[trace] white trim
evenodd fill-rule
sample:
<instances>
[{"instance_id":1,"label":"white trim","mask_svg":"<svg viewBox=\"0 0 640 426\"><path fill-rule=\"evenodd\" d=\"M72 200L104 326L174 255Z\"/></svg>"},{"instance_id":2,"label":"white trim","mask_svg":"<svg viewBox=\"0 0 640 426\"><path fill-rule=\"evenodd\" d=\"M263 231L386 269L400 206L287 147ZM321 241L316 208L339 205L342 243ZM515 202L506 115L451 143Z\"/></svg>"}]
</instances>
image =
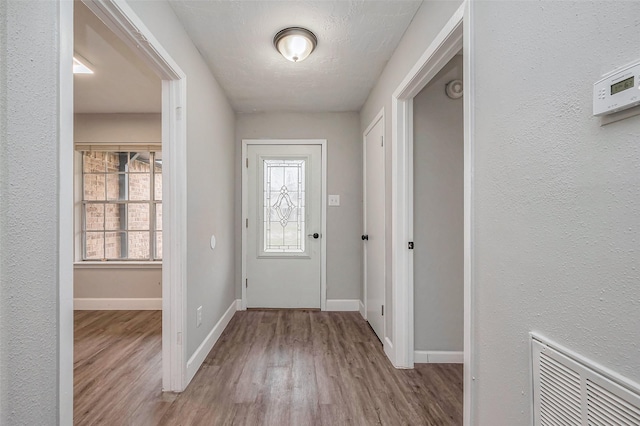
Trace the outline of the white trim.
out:
<instances>
[{"instance_id":1,"label":"white trim","mask_svg":"<svg viewBox=\"0 0 640 426\"><path fill-rule=\"evenodd\" d=\"M474 162L475 135L474 131L475 125L475 72L473 64L475 60L474 33L473 25L474 1L466 1L463 22L463 85L465 89L464 101L464 366L463 405L463 425L470 426L473 422L472 416L475 411L475 390L474 339L473 335L475 298L474 267L475 258L473 233L475 229L474 218L474 197L473 193L474 177Z\"/></svg>"},{"instance_id":2,"label":"white trim","mask_svg":"<svg viewBox=\"0 0 640 426\"><path fill-rule=\"evenodd\" d=\"M367 170L366 137L377 124L378 122L382 122L383 148L382 174L384 182L383 187L386 187L386 135L385 108L383 107L373 119L363 133L363 234L368 234L366 215L367 197L366 198L367 188L367 180L366 176ZM367 295L367 244L363 244L363 281L364 313L363 317L367 319L368 300ZM383 306L386 306L386 294L387 290L386 275L386 208L383 212L383 221L384 227L382 236L383 240L384 254L385 263L383 265ZM384 342L390 341L387 337L387 318L383 316L383 348L387 353ZM386 191L382 191L383 203L386 207Z\"/></svg>"},{"instance_id":3,"label":"white trim","mask_svg":"<svg viewBox=\"0 0 640 426\"><path fill-rule=\"evenodd\" d=\"M424 87L462 48L463 29L462 24L466 5L464 3L453 15L394 92L392 100L392 239L393 301L393 316L395 347L395 367L412 368L414 361L414 321L413 252L407 248L407 243L413 239L413 99Z\"/></svg>"},{"instance_id":4,"label":"white trim","mask_svg":"<svg viewBox=\"0 0 640 426\"><path fill-rule=\"evenodd\" d=\"M326 302L326 311L332 311L336 312L341 311L353 311L358 312L360 308L360 300L356 299L328 299Z\"/></svg>"},{"instance_id":5,"label":"white trim","mask_svg":"<svg viewBox=\"0 0 640 426\"><path fill-rule=\"evenodd\" d=\"M211 350L233 317L238 308L238 300L233 300L229 307L194 353L187 362L187 377L186 384L190 383L193 378Z\"/></svg>"},{"instance_id":6,"label":"white trim","mask_svg":"<svg viewBox=\"0 0 640 426\"><path fill-rule=\"evenodd\" d=\"M157 261L151 262L119 262L77 262L73 264L73 269L162 269L162 262Z\"/></svg>"},{"instance_id":7,"label":"white trim","mask_svg":"<svg viewBox=\"0 0 640 426\"><path fill-rule=\"evenodd\" d=\"M59 29L68 29L59 31L59 95L58 166L58 306L58 425L73 425L73 341L74 327L73 304L73 270L72 266L74 259L74 176L73 121L73 74L71 65L73 56L73 14L74 2L61 0L58 4Z\"/></svg>"},{"instance_id":8,"label":"white trim","mask_svg":"<svg viewBox=\"0 0 640 426\"><path fill-rule=\"evenodd\" d=\"M362 317L366 320L367 315L366 314L366 308L364 303L362 302L364 301L359 300L359 311Z\"/></svg>"},{"instance_id":9,"label":"white trim","mask_svg":"<svg viewBox=\"0 0 640 426\"><path fill-rule=\"evenodd\" d=\"M393 365L395 366L395 358L394 360L395 354L394 345L388 337L385 337L383 345L383 349L386 355ZM400 367L395 367L398 368L402 368Z\"/></svg>"},{"instance_id":10,"label":"white trim","mask_svg":"<svg viewBox=\"0 0 640 426\"><path fill-rule=\"evenodd\" d=\"M73 302L74 310L162 310L162 298L75 298Z\"/></svg>"},{"instance_id":11,"label":"white trim","mask_svg":"<svg viewBox=\"0 0 640 426\"><path fill-rule=\"evenodd\" d=\"M414 353L414 363L444 363L463 364L464 360L464 355L463 351L423 351L416 350Z\"/></svg>"},{"instance_id":12,"label":"white trim","mask_svg":"<svg viewBox=\"0 0 640 426\"><path fill-rule=\"evenodd\" d=\"M321 287L320 291L321 303L321 311L327 310L326 304L327 266L326 260L327 248L327 224L326 220L327 214L327 158L328 156L326 139L242 139L242 145L241 166L242 172L242 215L241 219L243 223L248 217L248 193L247 195L248 175L247 168L244 163L248 152L248 145L321 145L321 170L322 174L321 181L321 234L323 237L321 239ZM242 242L241 246L242 266L241 288L242 294L242 310L247 309L247 298L245 282L247 278L247 228L242 224Z\"/></svg>"},{"instance_id":13,"label":"white trim","mask_svg":"<svg viewBox=\"0 0 640 426\"><path fill-rule=\"evenodd\" d=\"M163 373L162 386L165 391L181 392L186 385L186 347L184 341L186 322L186 224L187 220L186 195L186 76L178 65L130 7L125 0L82 0L123 42L132 47L162 79L162 140L164 184L163 189L163 296L162 343Z\"/></svg>"}]
</instances>

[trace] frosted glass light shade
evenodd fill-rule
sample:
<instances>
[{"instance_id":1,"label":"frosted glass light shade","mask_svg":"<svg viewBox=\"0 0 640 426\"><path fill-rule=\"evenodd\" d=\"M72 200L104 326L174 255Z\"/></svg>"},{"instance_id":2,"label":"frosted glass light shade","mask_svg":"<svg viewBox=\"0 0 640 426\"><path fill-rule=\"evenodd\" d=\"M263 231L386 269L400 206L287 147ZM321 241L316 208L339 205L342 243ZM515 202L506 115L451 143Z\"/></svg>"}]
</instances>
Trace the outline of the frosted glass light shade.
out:
<instances>
[{"instance_id":1,"label":"frosted glass light shade","mask_svg":"<svg viewBox=\"0 0 640 426\"><path fill-rule=\"evenodd\" d=\"M292 27L284 29L277 33L274 39L274 44L277 50L288 60L294 62L299 62L307 58L315 48L317 44L317 39L313 33L306 29L298 27Z\"/></svg>"}]
</instances>

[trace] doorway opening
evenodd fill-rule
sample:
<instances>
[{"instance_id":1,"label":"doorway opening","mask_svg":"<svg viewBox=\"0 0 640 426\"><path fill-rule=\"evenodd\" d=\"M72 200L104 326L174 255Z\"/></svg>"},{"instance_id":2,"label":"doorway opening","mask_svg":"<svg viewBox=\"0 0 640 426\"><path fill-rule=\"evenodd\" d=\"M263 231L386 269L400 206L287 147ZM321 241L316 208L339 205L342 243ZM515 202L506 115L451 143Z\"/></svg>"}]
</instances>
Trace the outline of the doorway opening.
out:
<instances>
[{"instance_id":1,"label":"doorway opening","mask_svg":"<svg viewBox=\"0 0 640 426\"><path fill-rule=\"evenodd\" d=\"M89 257L122 257L123 253L143 257L142 251L151 259L162 258L162 390L181 392L186 385L186 356L183 341L185 279L186 191L186 130L185 125L186 77L169 55L128 5L115 0L86 0L73 2L62 2L60 9L61 22L69 24L61 26L61 66L60 73L61 87L64 92L61 96L61 110L70 112L61 115L60 165L62 170L60 203L61 207L60 231L62 236L67 235L69 240L61 241L60 271L61 277L60 302L60 424L70 424L73 413L73 298L74 289L73 268L74 261L87 256L86 242L71 235L94 232L100 234L98 229L86 229L87 212L74 208L74 150L73 118L71 114L74 110L72 63L74 30L73 19L74 9L87 10L101 21L117 38L131 49L161 81L158 88L161 92L161 116L158 120L161 148L146 146L126 147L113 141L106 141L110 152L127 153L127 166L156 167L155 172L162 176L163 184L156 198L161 198L162 206L150 195L145 207L136 206L129 210L125 221L133 219L131 210L146 209L149 216L153 213L154 229L138 230L130 227L121 228L118 237L108 249L103 241L101 253L92 251ZM113 183L129 183L140 177L132 167L123 173L117 172ZM74 225L74 213L85 217L79 231ZM145 200L129 200L133 204L145 204ZM103 222L103 240L107 239L107 230ZM74 241L81 241L79 249L74 250ZM125 204L123 199L118 201L111 204ZM107 161L103 151L98 156ZM130 238L139 236L143 242ZM111 250L110 255L105 256L105 250ZM107 180L107 169L102 177ZM82 155L76 158L82 164ZM83 150L90 151L85 144ZM132 188L127 184L127 192Z\"/></svg>"},{"instance_id":2,"label":"doorway opening","mask_svg":"<svg viewBox=\"0 0 640 426\"><path fill-rule=\"evenodd\" d=\"M472 312L473 298L472 273L473 253L471 241L472 237L472 193L473 171L471 167L473 154L473 118L471 114L473 101L473 82L471 68L472 59L471 14L473 10L473 2L465 2L460 6L406 76L392 95L392 252L392 281L393 349L390 353L391 362L398 368L413 368L415 352L415 317L414 299L415 293L414 270L414 187L414 99L459 52L463 51L463 85L465 92L463 103L464 142L463 151L463 305L464 422L469 425L473 402L472 375Z\"/></svg>"},{"instance_id":3,"label":"doorway opening","mask_svg":"<svg viewBox=\"0 0 640 426\"><path fill-rule=\"evenodd\" d=\"M414 363L463 363L463 339L464 299L463 295L464 267L463 253L464 149L463 102L462 94L463 60L461 51L447 63L413 99L413 178L414 304Z\"/></svg>"}]
</instances>

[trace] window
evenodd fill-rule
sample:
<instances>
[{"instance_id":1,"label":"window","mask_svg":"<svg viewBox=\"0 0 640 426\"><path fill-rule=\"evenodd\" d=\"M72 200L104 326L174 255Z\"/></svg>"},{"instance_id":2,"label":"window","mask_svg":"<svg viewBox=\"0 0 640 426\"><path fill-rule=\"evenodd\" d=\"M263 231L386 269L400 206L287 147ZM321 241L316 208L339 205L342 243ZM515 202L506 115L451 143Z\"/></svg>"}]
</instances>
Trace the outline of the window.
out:
<instances>
[{"instance_id":1,"label":"window","mask_svg":"<svg viewBox=\"0 0 640 426\"><path fill-rule=\"evenodd\" d=\"M126 152L82 151L82 234L83 260L88 261L130 260L145 261L162 260L162 159L161 152Z\"/></svg>"}]
</instances>

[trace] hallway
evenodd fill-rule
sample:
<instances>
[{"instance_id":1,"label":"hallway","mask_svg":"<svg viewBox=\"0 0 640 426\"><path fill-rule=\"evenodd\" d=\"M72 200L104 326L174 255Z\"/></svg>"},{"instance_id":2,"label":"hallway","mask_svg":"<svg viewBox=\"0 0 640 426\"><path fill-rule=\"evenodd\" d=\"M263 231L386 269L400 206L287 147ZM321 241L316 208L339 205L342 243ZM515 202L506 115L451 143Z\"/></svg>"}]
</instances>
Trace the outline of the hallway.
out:
<instances>
[{"instance_id":1,"label":"hallway","mask_svg":"<svg viewBox=\"0 0 640 426\"><path fill-rule=\"evenodd\" d=\"M358 313L291 310L251 310L237 312L218 342L185 392L177 396L160 392L161 374L160 346L162 314L158 311L76 311L74 416L76 425L102 424L119 425L336 425L462 425L462 365L417 364L415 370L395 370L388 361L377 338Z\"/></svg>"}]
</instances>

